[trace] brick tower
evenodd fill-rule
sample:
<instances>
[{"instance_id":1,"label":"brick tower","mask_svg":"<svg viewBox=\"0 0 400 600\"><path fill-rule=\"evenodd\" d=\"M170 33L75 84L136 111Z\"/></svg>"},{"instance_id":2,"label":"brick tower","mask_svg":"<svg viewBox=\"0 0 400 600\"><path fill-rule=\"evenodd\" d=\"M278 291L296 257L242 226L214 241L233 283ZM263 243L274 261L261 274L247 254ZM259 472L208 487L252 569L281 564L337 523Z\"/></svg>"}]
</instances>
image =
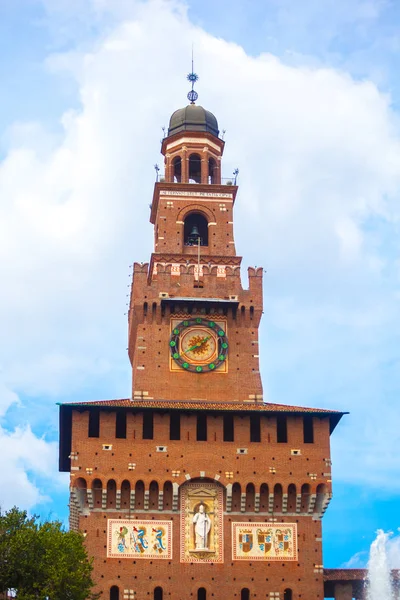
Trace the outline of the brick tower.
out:
<instances>
[{"instance_id":1,"label":"brick tower","mask_svg":"<svg viewBox=\"0 0 400 600\"><path fill-rule=\"evenodd\" d=\"M70 526L84 531L89 554L94 556L94 578L106 599L205 600L271 598L284 600L324 598L321 520L331 498L330 435L344 413L263 402L259 364L258 329L262 312L262 268L248 268L248 290L241 287L241 258L236 253L233 231L233 210L238 188L235 181L223 181L220 170L224 146L215 116L194 103L198 96L192 90L188 106L173 113L161 150L165 160L165 176L155 183L150 219L154 227L154 250L149 263L135 263L129 313L129 356L132 366L132 395L130 399L63 404L60 411L60 469L71 473L70 502Z\"/></svg>"}]
</instances>

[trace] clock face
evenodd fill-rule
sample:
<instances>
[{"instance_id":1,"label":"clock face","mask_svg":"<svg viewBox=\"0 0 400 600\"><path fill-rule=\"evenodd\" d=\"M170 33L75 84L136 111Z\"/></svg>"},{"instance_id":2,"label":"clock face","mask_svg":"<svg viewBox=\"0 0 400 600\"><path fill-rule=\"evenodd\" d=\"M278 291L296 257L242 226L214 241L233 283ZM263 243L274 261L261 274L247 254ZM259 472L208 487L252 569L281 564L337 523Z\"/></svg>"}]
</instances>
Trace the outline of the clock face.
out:
<instances>
[{"instance_id":1,"label":"clock face","mask_svg":"<svg viewBox=\"0 0 400 600\"><path fill-rule=\"evenodd\" d=\"M193 318L181 322L174 327L172 333L169 344L171 355L174 360L182 369L194 372L201 373L213 371L219 368L226 360L228 349L228 341L225 332L219 323L208 319L200 318Z\"/></svg>"}]
</instances>

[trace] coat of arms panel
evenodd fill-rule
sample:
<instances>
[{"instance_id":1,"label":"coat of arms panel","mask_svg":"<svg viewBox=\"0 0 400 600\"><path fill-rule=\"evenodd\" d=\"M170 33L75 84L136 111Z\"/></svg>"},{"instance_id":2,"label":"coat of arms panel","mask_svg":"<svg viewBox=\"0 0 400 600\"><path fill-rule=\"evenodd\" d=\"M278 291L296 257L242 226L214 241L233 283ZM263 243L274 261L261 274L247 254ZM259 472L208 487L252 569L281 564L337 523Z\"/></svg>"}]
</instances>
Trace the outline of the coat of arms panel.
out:
<instances>
[{"instance_id":1,"label":"coat of arms panel","mask_svg":"<svg viewBox=\"0 0 400 600\"><path fill-rule=\"evenodd\" d=\"M293 523L276 523L272 524L263 522L255 523L234 522L232 525L232 536L233 560L246 560L285 561L297 561L297 525Z\"/></svg>"}]
</instances>

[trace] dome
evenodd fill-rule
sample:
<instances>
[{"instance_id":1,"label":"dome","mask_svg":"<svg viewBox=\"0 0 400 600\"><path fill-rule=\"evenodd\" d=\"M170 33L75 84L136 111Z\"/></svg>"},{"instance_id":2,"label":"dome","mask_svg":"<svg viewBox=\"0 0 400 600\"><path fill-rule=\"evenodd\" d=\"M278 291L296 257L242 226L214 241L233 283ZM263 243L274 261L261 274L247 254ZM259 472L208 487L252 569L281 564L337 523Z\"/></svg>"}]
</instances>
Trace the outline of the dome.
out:
<instances>
[{"instance_id":1,"label":"dome","mask_svg":"<svg viewBox=\"0 0 400 600\"><path fill-rule=\"evenodd\" d=\"M211 112L206 110L202 107L194 104L190 104L184 108L179 109L172 114L169 125L168 136L170 136L183 131L193 131L208 132L218 137L219 132L217 119Z\"/></svg>"}]
</instances>

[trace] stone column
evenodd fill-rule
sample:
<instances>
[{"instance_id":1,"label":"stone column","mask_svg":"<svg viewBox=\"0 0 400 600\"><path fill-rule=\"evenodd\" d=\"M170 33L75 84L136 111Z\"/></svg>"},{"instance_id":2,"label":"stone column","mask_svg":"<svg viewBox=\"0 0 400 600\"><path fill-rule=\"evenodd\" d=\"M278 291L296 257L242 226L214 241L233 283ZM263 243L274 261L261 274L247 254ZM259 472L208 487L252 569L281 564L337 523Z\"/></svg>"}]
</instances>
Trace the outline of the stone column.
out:
<instances>
[{"instance_id":1,"label":"stone column","mask_svg":"<svg viewBox=\"0 0 400 600\"><path fill-rule=\"evenodd\" d=\"M187 148L188 147L184 146L182 148L181 170L181 182L184 183L188 183L189 179L189 162Z\"/></svg>"},{"instance_id":2,"label":"stone column","mask_svg":"<svg viewBox=\"0 0 400 600\"><path fill-rule=\"evenodd\" d=\"M201 183L203 184L207 184L208 182L208 175L209 167L208 163L209 155L208 148L204 147L202 152L201 159Z\"/></svg>"}]
</instances>

